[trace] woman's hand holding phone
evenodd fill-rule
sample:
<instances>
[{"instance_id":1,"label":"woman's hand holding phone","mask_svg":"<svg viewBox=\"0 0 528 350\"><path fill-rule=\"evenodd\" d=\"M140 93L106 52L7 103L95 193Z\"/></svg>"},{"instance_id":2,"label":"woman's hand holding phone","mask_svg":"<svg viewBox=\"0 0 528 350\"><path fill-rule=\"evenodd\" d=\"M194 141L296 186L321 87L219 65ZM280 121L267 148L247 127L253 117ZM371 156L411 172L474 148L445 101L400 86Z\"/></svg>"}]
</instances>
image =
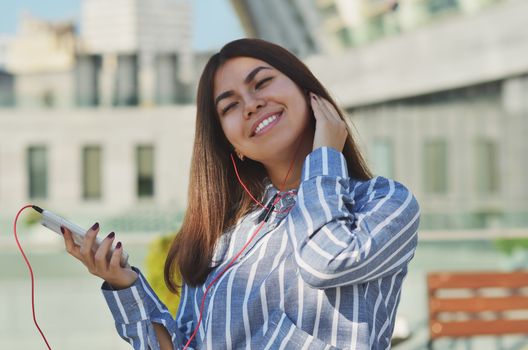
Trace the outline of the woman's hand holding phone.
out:
<instances>
[{"instance_id":1,"label":"woman's hand holding phone","mask_svg":"<svg viewBox=\"0 0 528 350\"><path fill-rule=\"evenodd\" d=\"M334 106L330 102L323 98L312 93L310 93L310 102L316 121L316 126L313 146L313 150L324 146L333 148L341 152L343 149L348 133L345 121L341 119L341 118Z\"/></svg>"},{"instance_id":2,"label":"woman's hand holding phone","mask_svg":"<svg viewBox=\"0 0 528 350\"><path fill-rule=\"evenodd\" d=\"M130 287L138 278L138 274L128 264L124 267L120 266L120 261L123 250L120 241L116 246L113 253L111 251L112 244L116 235L112 232L103 240L98 249L94 252L92 248L99 232L99 226L96 222L87 232L81 245L74 244L71 232L66 227L61 227L63 234L67 252L82 262L87 268L90 273L103 279L115 289L122 289Z\"/></svg>"}]
</instances>

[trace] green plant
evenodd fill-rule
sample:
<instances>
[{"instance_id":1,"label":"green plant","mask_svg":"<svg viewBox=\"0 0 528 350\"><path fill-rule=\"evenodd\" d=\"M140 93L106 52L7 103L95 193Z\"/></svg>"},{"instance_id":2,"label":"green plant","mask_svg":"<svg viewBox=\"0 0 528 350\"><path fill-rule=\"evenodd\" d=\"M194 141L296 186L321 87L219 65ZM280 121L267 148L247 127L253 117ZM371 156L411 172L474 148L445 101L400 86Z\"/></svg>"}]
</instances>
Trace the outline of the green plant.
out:
<instances>
[{"instance_id":1,"label":"green plant","mask_svg":"<svg viewBox=\"0 0 528 350\"><path fill-rule=\"evenodd\" d=\"M159 237L153 240L149 246L146 258L146 278L160 299L167 307L173 316L175 316L179 305L180 296L169 291L165 284L163 272L166 258L171 243L175 235L174 233L166 236ZM181 281L181 277L176 275L176 281Z\"/></svg>"},{"instance_id":2,"label":"green plant","mask_svg":"<svg viewBox=\"0 0 528 350\"><path fill-rule=\"evenodd\" d=\"M495 242L496 247L501 251L509 255L511 255L513 251L520 248L523 249L528 250L528 238L500 238L502 239L497 239Z\"/></svg>"},{"instance_id":3,"label":"green plant","mask_svg":"<svg viewBox=\"0 0 528 350\"><path fill-rule=\"evenodd\" d=\"M24 226L28 226L26 227L32 226L40 222L41 218L41 214L33 210L30 210L30 211L25 214L24 213L24 218L22 222Z\"/></svg>"}]
</instances>

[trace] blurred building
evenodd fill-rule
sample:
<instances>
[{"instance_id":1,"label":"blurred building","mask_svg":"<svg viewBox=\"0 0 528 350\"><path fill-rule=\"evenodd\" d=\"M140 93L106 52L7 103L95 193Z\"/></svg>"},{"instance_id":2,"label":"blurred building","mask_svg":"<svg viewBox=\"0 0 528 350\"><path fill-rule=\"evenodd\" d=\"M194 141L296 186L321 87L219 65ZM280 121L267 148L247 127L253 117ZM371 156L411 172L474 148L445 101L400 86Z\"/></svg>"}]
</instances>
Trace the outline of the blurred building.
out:
<instances>
[{"instance_id":1,"label":"blurred building","mask_svg":"<svg viewBox=\"0 0 528 350\"><path fill-rule=\"evenodd\" d=\"M0 107L8 105L15 108L0 108L0 228L7 228L16 209L28 202L38 204L68 216L83 225L96 218L119 231L161 232L175 228L186 202L187 185L194 126L194 108L187 105L193 100L196 76L191 41L191 9L188 0L111 1L83 0L80 35L74 23L52 23L24 15L20 20L18 33L2 47L6 47L5 71L0 67Z\"/></svg>"},{"instance_id":2,"label":"blurred building","mask_svg":"<svg viewBox=\"0 0 528 350\"><path fill-rule=\"evenodd\" d=\"M343 0L272 0L268 1L252 0L230 0L234 7L248 36L255 37L274 42L303 57L316 53L335 54L350 48L370 43L384 37L395 35L440 21L453 16L470 15L501 0Z\"/></svg>"},{"instance_id":3,"label":"blurred building","mask_svg":"<svg viewBox=\"0 0 528 350\"><path fill-rule=\"evenodd\" d=\"M354 44L352 28L361 21L360 15L362 6L373 6L384 2L384 0L375 1L365 0L352 1L346 0L273 0L268 1L250 0L230 0L234 7L248 36L256 37L276 43L303 57L317 53L325 53L330 54L340 52Z\"/></svg>"},{"instance_id":4,"label":"blurred building","mask_svg":"<svg viewBox=\"0 0 528 350\"><path fill-rule=\"evenodd\" d=\"M0 35L0 107L4 107L13 106L15 97L14 90L14 78L12 74L6 71L7 53L10 41L10 37L2 35Z\"/></svg>"},{"instance_id":5,"label":"blurred building","mask_svg":"<svg viewBox=\"0 0 528 350\"><path fill-rule=\"evenodd\" d=\"M524 14L528 13L528 2L524 0L296 0L281 1L232 0L248 35L275 42L304 57L317 76L332 89L342 107L348 111L359 130L359 139L376 173L401 180L410 186L420 199L423 211L422 227L426 229L458 229L500 226L528 227L528 189L523 180L528 177L528 104L528 33L525 29Z\"/></svg>"},{"instance_id":6,"label":"blurred building","mask_svg":"<svg viewBox=\"0 0 528 350\"><path fill-rule=\"evenodd\" d=\"M185 103L193 99L192 85L194 76L191 43L191 6L186 0L154 0L144 1L122 0L109 2L100 0L83 0L81 19L82 35L78 34L74 23L52 23L34 18L27 13L21 18L17 35L6 46L6 70L15 77L15 97L17 107L131 106L140 105L146 106Z\"/></svg>"},{"instance_id":7,"label":"blurred building","mask_svg":"<svg viewBox=\"0 0 528 350\"><path fill-rule=\"evenodd\" d=\"M14 79L13 75L7 72L2 68L0 68L0 107L9 107L14 106L15 95L14 92Z\"/></svg>"},{"instance_id":8,"label":"blurred building","mask_svg":"<svg viewBox=\"0 0 528 350\"><path fill-rule=\"evenodd\" d=\"M249 37L256 37L276 43L287 48L299 56L305 56L319 52L328 52L334 45L332 31L329 27L323 26L323 19L315 0L272 0L268 1L252 0L230 0L240 19L242 26Z\"/></svg>"},{"instance_id":9,"label":"blurred building","mask_svg":"<svg viewBox=\"0 0 528 350\"><path fill-rule=\"evenodd\" d=\"M528 175L528 74L528 33L525 29L525 15L528 11L528 2L523 0L509 0L495 3L465 16L451 7L450 14L432 23L352 49L340 56L319 55L307 59L307 63L336 96L338 103L346 109L358 129L358 137L376 174L393 177L409 185L419 198L422 208L422 229L460 229L494 227L528 227L528 187L525 182Z\"/></svg>"},{"instance_id":10,"label":"blurred building","mask_svg":"<svg viewBox=\"0 0 528 350\"><path fill-rule=\"evenodd\" d=\"M6 64L7 60L7 52L11 39L9 36L3 35L0 34L0 69L5 69Z\"/></svg>"},{"instance_id":11,"label":"blurred building","mask_svg":"<svg viewBox=\"0 0 528 350\"><path fill-rule=\"evenodd\" d=\"M90 220L97 220L117 231L166 232L177 225L178 216L185 208L194 130L195 107L187 105L150 108L60 108L39 110L26 108L0 109L0 227L6 232L17 210L25 204L32 203L65 215L89 228Z\"/></svg>"},{"instance_id":12,"label":"blurred building","mask_svg":"<svg viewBox=\"0 0 528 350\"><path fill-rule=\"evenodd\" d=\"M191 39L191 9L188 1L176 0L151 0L147 1L119 0L110 2L103 0L84 0L82 10L82 46L77 69L79 104L83 106L101 104L106 106L117 105L153 105L183 103L193 98L191 88L193 76Z\"/></svg>"},{"instance_id":13,"label":"blurred building","mask_svg":"<svg viewBox=\"0 0 528 350\"><path fill-rule=\"evenodd\" d=\"M7 52L6 68L15 78L15 92L16 106L38 107L67 106L72 104L75 98L74 91L75 82L73 73L75 68L76 42L74 23L67 22L63 23L51 23L34 18L28 14L24 14L20 21L18 33L9 44Z\"/></svg>"},{"instance_id":14,"label":"blurred building","mask_svg":"<svg viewBox=\"0 0 528 350\"><path fill-rule=\"evenodd\" d=\"M383 30L380 35L364 35L369 45L358 45L361 30L351 31L352 46L334 44L323 39L331 30L305 30L314 38L296 42L294 32L288 42L294 43L298 53L327 52L309 57L304 60L336 97L338 102L351 116L358 129L357 137L375 173L400 180L411 188L421 203L423 229L454 229L528 226L528 140L528 33L525 26L526 0L506 0L499 2L449 3L421 0L392 3L380 1L376 11L358 15L370 2L358 1L352 8L342 1L309 1L313 10L300 9L301 0L276 2L278 10L285 5L319 15L312 23L337 22L335 13L349 29L367 25L377 12L383 18L393 18L407 7L407 22L398 22L398 31ZM71 24L50 25L26 17L24 29L12 42L17 62L5 74L0 72L0 94L10 83L16 86L17 106L56 106L55 110L25 109L0 109L0 213L10 213L29 200L73 216L106 216L116 230L134 226L155 229L175 215L161 216L155 213L182 211L185 205L192 138L194 107L173 106L190 91L195 91L198 74L210 54L205 52L192 58L193 69L184 69L189 59L184 48L174 40L176 33L183 33L182 46L190 45L187 31L160 14L163 4L175 17L177 7L188 25L190 20L184 2L152 0L152 7L136 15L143 5L123 0L110 3L98 0L85 0L83 8L83 36L79 38ZM268 21L267 27L276 27L270 19L283 18L271 12L254 12L255 21ZM245 11L264 2L233 2ZM10 225L12 215L0 216L0 227ZM141 213L154 213L153 220ZM32 36L22 33L38 31Z\"/></svg>"}]
</instances>

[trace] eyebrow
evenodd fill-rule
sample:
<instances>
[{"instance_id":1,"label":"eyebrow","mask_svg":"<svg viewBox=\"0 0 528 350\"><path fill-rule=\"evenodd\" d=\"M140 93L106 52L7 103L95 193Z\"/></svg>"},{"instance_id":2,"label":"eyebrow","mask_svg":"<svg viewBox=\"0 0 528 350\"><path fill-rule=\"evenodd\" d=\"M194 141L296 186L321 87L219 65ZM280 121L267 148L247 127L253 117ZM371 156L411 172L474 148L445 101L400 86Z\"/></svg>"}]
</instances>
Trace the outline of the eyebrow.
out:
<instances>
[{"instance_id":1,"label":"eyebrow","mask_svg":"<svg viewBox=\"0 0 528 350\"><path fill-rule=\"evenodd\" d=\"M244 84L249 84L255 77L258 72L264 69L271 69L271 67L261 66L254 68L249 74L248 74L244 80ZM215 106L217 106L221 99L227 98L233 95L234 94L232 90L231 90L221 93L215 100Z\"/></svg>"}]
</instances>

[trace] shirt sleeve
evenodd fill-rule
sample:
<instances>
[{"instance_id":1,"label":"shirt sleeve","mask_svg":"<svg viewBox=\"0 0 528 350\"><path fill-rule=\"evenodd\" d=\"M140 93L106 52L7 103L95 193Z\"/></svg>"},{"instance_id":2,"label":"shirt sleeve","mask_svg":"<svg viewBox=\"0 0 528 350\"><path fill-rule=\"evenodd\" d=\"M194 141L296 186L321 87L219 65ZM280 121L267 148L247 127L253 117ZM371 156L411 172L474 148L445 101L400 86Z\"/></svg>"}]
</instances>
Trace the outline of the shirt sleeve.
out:
<instances>
[{"instance_id":1,"label":"shirt sleeve","mask_svg":"<svg viewBox=\"0 0 528 350\"><path fill-rule=\"evenodd\" d=\"M187 342L187 338L188 334L178 326L178 324L172 316L167 308L159 299L148 283L146 279L138 269L133 267L139 276L135 283L128 288L120 290L113 290L111 286L105 282L102 284L102 292L105 299L115 320L116 329L121 338L131 344L132 348L144 350L150 349L155 350L161 349L152 323L162 324L167 330L171 338L174 349L181 349ZM188 349L193 349L192 344Z\"/></svg>"},{"instance_id":2,"label":"shirt sleeve","mask_svg":"<svg viewBox=\"0 0 528 350\"><path fill-rule=\"evenodd\" d=\"M307 283L316 288L327 288L367 282L392 274L406 267L413 256L417 243L417 231L419 223L419 206L413 194L400 183L383 177L377 177L367 181L356 181L349 178L345 159L341 152L329 147L321 147L309 154L304 162L297 202L288 218L288 233L294 247L295 259L302 277ZM360 202L356 192L365 197Z\"/></svg>"}]
</instances>

